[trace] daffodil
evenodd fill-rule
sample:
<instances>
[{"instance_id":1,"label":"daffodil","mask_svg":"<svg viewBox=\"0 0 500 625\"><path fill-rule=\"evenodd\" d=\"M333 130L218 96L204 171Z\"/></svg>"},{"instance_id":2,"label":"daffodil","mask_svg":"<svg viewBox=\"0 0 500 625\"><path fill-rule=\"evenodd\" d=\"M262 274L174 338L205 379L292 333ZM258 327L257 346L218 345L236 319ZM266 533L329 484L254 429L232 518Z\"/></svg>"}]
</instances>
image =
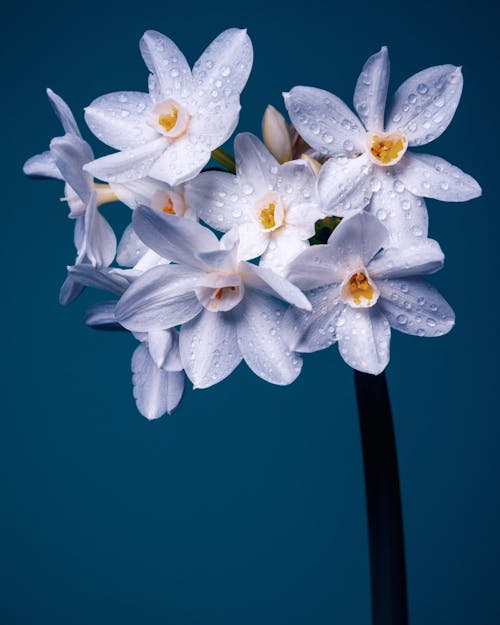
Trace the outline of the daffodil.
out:
<instances>
[{"instance_id":1,"label":"daffodil","mask_svg":"<svg viewBox=\"0 0 500 625\"><path fill-rule=\"evenodd\" d=\"M121 325L134 332L153 332L180 326L180 353L183 366L188 376L197 388L209 387L227 377L243 359L259 377L276 384L290 384L301 371L301 359L282 341L280 329L282 319L289 303L308 310L310 304L299 289L272 271L238 259L238 242L232 231L219 242L212 231L195 222L173 216L161 216L151 209L141 207L134 212L133 220L134 228L144 243L158 254L177 263L151 269L135 280L120 299L116 309L116 318Z\"/></svg>"},{"instance_id":2,"label":"daffodil","mask_svg":"<svg viewBox=\"0 0 500 625\"><path fill-rule=\"evenodd\" d=\"M183 54L169 38L155 31L147 31L141 39L140 48L144 60L151 73L149 79L149 93L131 92L115 92L98 98L86 109L85 118L90 129L101 141L120 151L96 160L85 168L100 179L115 182L125 182L149 176L172 185L177 185L197 175L210 158L211 152L223 144L233 132L238 122L240 107L239 97L247 81L253 62L252 45L246 31L232 28L223 32L211 43L191 70Z\"/></svg>"},{"instance_id":3,"label":"daffodil","mask_svg":"<svg viewBox=\"0 0 500 625\"><path fill-rule=\"evenodd\" d=\"M312 305L312 312L303 312L292 308L286 313L283 333L293 350L300 352L311 352L326 348L337 341L341 356L352 368L373 374L381 373L389 362L390 327L402 332L418 336L434 337L447 333L454 324L454 313L448 304L434 288L419 276L437 271L443 264L444 256L437 242L427 239L415 245L406 245L400 248L385 247L389 240L386 228L371 214L362 213L346 219L334 230L327 244L311 247L291 263L287 277L305 293Z\"/></svg>"},{"instance_id":4,"label":"daffodil","mask_svg":"<svg viewBox=\"0 0 500 625\"><path fill-rule=\"evenodd\" d=\"M297 160L280 165L258 138L248 132L237 135L234 144L237 176L228 173L211 171L203 173L186 185L186 195L188 203L196 212L198 217L215 229L226 232L235 227L238 233L240 258L246 260L261 256L260 265L281 273L290 261L309 246L308 239L315 234L314 223L322 216L315 192L315 174L307 161Z\"/></svg>"},{"instance_id":5,"label":"daffodil","mask_svg":"<svg viewBox=\"0 0 500 625\"><path fill-rule=\"evenodd\" d=\"M463 83L461 69L452 65L430 67L412 76L399 87L386 114L385 109L389 75L389 60L387 48L383 47L380 51L369 58L358 79L354 96L354 105L359 118L336 96L321 89L299 86L284 95L286 106L295 127L308 144L322 153L331 157L322 168L318 182L318 189L323 202L333 215L346 216L366 205L374 192L379 194L378 204L384 204L388 189L398 194L405 192L415 195L447 201L465 201L480 195L482 190L473 178L439 157L407 150L412 147L425 145L440 136L451 122L461 95ZM417 214L413 225L422 230ZM407 196L401 199L401 203L411 201Z\"/></svg>"}]
</instances>

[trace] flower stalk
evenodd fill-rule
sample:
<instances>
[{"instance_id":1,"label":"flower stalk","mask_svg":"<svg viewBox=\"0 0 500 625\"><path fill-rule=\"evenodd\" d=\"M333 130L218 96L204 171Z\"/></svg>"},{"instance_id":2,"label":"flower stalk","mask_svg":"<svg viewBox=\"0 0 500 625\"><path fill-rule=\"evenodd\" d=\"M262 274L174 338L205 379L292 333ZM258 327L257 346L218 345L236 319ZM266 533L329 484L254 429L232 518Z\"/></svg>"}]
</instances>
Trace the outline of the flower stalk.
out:
<instances>
[{"instance_id":1,"label":"flower stalk","mask_svg":"<svg viewBox=\"0 0 500 625\"><path fill-rule=\"evenodd\" d=\"M231 173L236 174L236 167L234 158L227 152L221 147L220 147L212 151L211 155L213 159L223 166L227 171Z\"/></svg>"}]
</instances>

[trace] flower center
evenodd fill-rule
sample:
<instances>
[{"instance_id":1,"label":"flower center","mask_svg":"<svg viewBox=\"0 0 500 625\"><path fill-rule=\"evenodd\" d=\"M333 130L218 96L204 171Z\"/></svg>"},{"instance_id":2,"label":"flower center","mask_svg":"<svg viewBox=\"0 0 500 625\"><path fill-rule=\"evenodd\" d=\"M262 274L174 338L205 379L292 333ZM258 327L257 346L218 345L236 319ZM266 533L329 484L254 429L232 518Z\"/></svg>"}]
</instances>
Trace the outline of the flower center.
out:
<instances>
[{"instance_id":1,"label":"flower center","mask_svg":"<svg viewBox=\"0 0 500 625\"><path fill-rule=\"evenodd\" d=\"M266 230L274 228L276 224L275 219L275 215L276 203L271 203L266 207L261 209L260 216L260 221L262 225Z\"/></svg>"},{"instance_id":2,"label":"flower center","mask_svg":"<svg viewBox=\"0 0 500 625\"><path fill-rule=\"evenodd\" d=\"M369 152L374 162L379 165L388 166L396 164L402 157L406 151L408 143L407 137L401 133L396 132L387 134L373 134L369 135Z\"/></svg>"},{"instance_id":3,"label":"flower center","mask_svg":"<svg viewBox=\"0 0 500 625\"><path fill-rule=\"evenodd\" d=\"M363 269L352 274L349 278L345 280L342 286L342 296L345 302L356 308L367 308L373 306L378 299L379 294L378 291Z\"/></svg>"},{"instance_id":4,"label":"flower center","mask_svg":"<svg viewBox=\"0 0 500 625\"><path fill-rule=\"evenodd\" d=\"M173 215L176 215L176 213L172 199L168 196L165 205L161 208L162 212Z\"/></svg>"},{"instance_id":5,"label":"flower center","mask_svg":"<svg viewBox=\"0 0 500 625\"><path fill-rule=\"evenodd\" d=\"M151 207L156 210L163 213L182 217L185 215L187 207L182 193L178 193L172 190L167 191L163 190L159 190L153 194L151 201Z\"/></svg>"},{"instance_id":6,"label":"flower center","mask_svg":"<svg viewBox=\"0 0 500 625\"><path fill-rule=\"evenodd\" d=\"M225 312L230 310L239 304L243 297L245 289L241 277L237 274L230 275L217 272L213 272L206 277L203 284L195 289L196 296L203 307L210 312Z\"/></svg>"},{"instance_id":7,"label":"flower center","mask_svg":"<svg viewBox=\"0 0 500 625\"><path fill-rule=\"evenodd\" d=\"M169 99L159 102L152 108L152 118L149 125L152 125L164 135L172 139L176 139L185 133L189 124L190 116L187 110L174 100L169 98Z\"/></svg>"},{"instance_id":8,"label":"flower center","mask_svg":"<svg viewBox=\"0 0 500 625\"><path fill-rule=\"evenodd\" d=\"M172 111L165 114L160 115L158 119L158 123L168 132L169 132L173 129L177 122L178 116L178 108L173 107Z\"/></svg>"},{"instance_id":9,"label":"flower center","mask_svg":"<svg viewBox=\"0 0 500 625\"><path fill-rule=\"evenodd\" d=\"M258 200L254 205L255 217L262 230L266 232L271 232L279 228L284 224L285 218L285 209L278 193L273 191L267 193Z\"/></svg>"}]
</instances>

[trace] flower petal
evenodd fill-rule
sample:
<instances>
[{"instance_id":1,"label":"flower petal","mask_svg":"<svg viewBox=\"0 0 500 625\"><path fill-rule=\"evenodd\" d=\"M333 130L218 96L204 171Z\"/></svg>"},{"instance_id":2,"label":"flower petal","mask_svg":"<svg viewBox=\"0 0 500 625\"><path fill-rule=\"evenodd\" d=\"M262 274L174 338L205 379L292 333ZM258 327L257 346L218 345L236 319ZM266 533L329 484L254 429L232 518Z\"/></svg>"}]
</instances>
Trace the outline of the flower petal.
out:
<instances>
[{"instance_id":1,"label":"flower petal","mask_svg":"<svg viewBox=\"0 0 500 625\"><path fill-rule=\"evenodd\" d=\"M159 159L154 163L149 171L149 175L153 178L163 181L173 186L183 183L195 177L209 161L211 154L210 148L198 138L193 135L189 135L188 137L180 138L168 145L166 149Z\"/></svg>"},{"instance_id":2,"label":"flower petal","mask_svg":"<svg viewBox=\"0 0 500 625\"><path fill-rule=\"evenodd\" d=\"M463 85L463 80L461 68L451 65L442 65L428 68L414 75L405 81L398 89L395 94L389 111L386 128L388 132L398 131L403 133L407 136L409 146L422 145L434 140L444 132L453 117L459 102Z\"/></svg>"},{"instance_id":3,"label":"flower petal","mask_svg":"<svg viewBox=\"0 0 500 625\"><path fill-rule=\"evenodd\" d=\"M85 287L79 282L69 273L62 285L59 294L59 302L61 306L66 306L76 300L78 296L82 293Z\"/></svg>"},{"instance_id":4,"label":"flower petal","mask_svg":"<svg viewBox=\"0 0 500 625\"><path fill-rule=\"evenodd\" d=\"M244 279L245 285L269 295L280 298L286 302L305 310L311 310L311 305L306 297L299 288L270 269L262 267L246 262L242 262L239 267L239 271L244 274Z\"/></svg>"},{"instance_id":5,"label":"flower petal","mask_svg":"<svg viewBox=\"0 0 500 625\"><path fill-rule=\"evenodd\" d=\"M329 159L322 167L319 174L317 184L318 193L321 201L321 209L325 215L348 216L363 209L368 203L373 192L372 187L374 176L374 170L365 153L357 158L343 159Z\"/></svg>"},{"instance_id":6,"label":"flower petal","mask_svg":"<svg viewBox=\"0 0 500 625\"><path fill-rule=\"evenodd\" d=\"M268 232L264 232L253 220L240 224L237 228L239 240L238 253L238 258L241 260L248 260L256 258L264 253L270 241L270 236Z\"/></svg>"},{"instance_id":7,"label":"flower petal","mask_svg":"<svg viewBox=\"0 0 500 625\"><path fill-rule=\"evenodd\" d=\"M102 330L123 331L124 329L116 320L115 315L116 301L105 301L90 306L85 310L84 317L84 322L86 325L95 329Z\"/></svg>"},{"instance_id":8,"label":"flower petal","mask_svg":"<svg viewBox=\"0 0 500 625\"><path fill-rule=\"evenodd\" d=\"M173 340L174 330L157 330L148 332L147 344L150 355L158 368L164 367L169 351L173 348Z\"/></svg>"},{"instance_id":9,"label":"flower petal","mask_svg":"<svg viewBox=\"0 0 500 625\"><path fill-rule=\"evenodd\" d=\"M398 279L378 280L377 285L380 292L379 305L387 317L391 326L396 329L407 334L429 337L440 336L450 331L454 324L455 318L454 312L446 301L435 288L422 278L408 278L403 280Z\"/></svg>"},{"instance_id":10,"label":"flower petal","mask_svg":"<svg viewBox=\"0 0 500 625\"><path fill-rule=\"evenodd\" d=\"M290 227L286 230L273 235L267 248L263 254L259 262L259 267L269 269L282 276L286 275L288 265L300 254L305 250L309 248L309 242L300 238Z\"/></svg>"},{"instance_id":11,"label":"flower petal","mask_svg":"<svg viewBox=\"0 0 500 625\"><path fill-rule=\"evenodd\" d=\"M302 159L287 162L279 167L276 189L287 208L287 221L290 214L296 206L301 206L307 203L312 208L316 208L318 204L316 196L316 176L311 165L308 161ZM311 235L314 234L314 228Z\"/></svg>"},{"instance_id":12,"label":"flower petal","mask_svg":"<svg viewBox=\"0 0 500 625\"><path fill-rule=\"evenodd\" d=\"M132 224L129 224L124 231L117 250L117 255L116 257L118 264L124 267L134 267L136 264L149 249L141 240L135 232Z\"/></svg>"},{"instance_id":13,"label":"flower petal","mask_svg":"<svg viewBox=\"0 0 500 625\"><path fill-rule=\"evenodd\" d=\"M337 322L336 330L340 353L345 362L356 370L376 375L382 372L389 362L390 354L390 325L383 313L378 310L377 306L370 308L359 308L355 309L346 305Z\"/></svg>"},{"instance_id":14,"label":"flower petal","mask_svg":"<svg viewBox=\"0 0 500 625\"><path fill-rule=\"evenodd\" d=\"M240 187L245 195L253 197L255 202L258 198L276 187L279 163L256 136L250 133L240 133L235 137L234 146L237 176L239 180Z\"/></svg>"},{"instance_id":15,"label":"flower petal","mask_svg":"<svg viewBox=\"0 0 500 625\"><path fill-rule=\"evenodd\" d=\"M338 156L358 154L364 151L364 137L365 133L359 120L339 98L328 92L318 88L299 86L294 88L288 93L284 94L285 104L293 124L300 135L309 145L321 153L331 156Z\"/></svg>"},{"instance_id":16,"label":"flower petal","mask_svg":"<svg viewBox=\"0 0 500 625\"><path fill-rule=\"evenodd\" d=\"M199 315L181 328L179 345L182 363L188 376L195 388L207 388L219 382L231 374L241 361L242 357L237 343L236 326L231 315L202 309Z\"/></svg>"},{"instance_id":17,"label":"flower petal","mask_svg":"<svg viewBox=\"0 0 500 625\"><path fill-rule=\"evenodd\" d=\"M83 245L83 249L79 249L79 257L83 258L85 256L89 260L91 264L97 267L107 267L112 263L115 257L117 243L115 235L111 227L98 210L96 204L96 192L93 191L88 202L85 213L85 233Z\"/></svg>"},{"instance_id":18,"label":"flower petal","mask_svg":"<svg viewBox=\"0 0 500 625\"><path fill-rule=\"evenodd\" d=\"M148 115L154 103L149 94L137 92L127 92L123 91L110 93L97 98L85 109L85 121L94 135L104 143L118 150L122 150L143 145L158 138L159 134L153 127L147 124Z\"/></svg>"},{"instance_id":19,"label":"flower petal","mask_svg":"<svg viewBox=\"0 0 500 625\"><path fill-rule=\"evenodd\" d=\"M50 144L50 149L56 165L64 179L84 203L89 201L92 185L92 178L88 173L83 170L83 166L93 160L94 156L89 144L79 137L71 134L67 134L62 137L58 137L53 139Z\"/></svg>"},{"instance_id":20,"label":"flower petal","mask_svg":"<svg viewBox=\"0 0 500 625\"><path fill-rule=\"evenodd\" d=\"M246 197L242 192L236 176L232 174L224 172L211 171L202 173L187 183L185 193L187 204L196 212L197 216L213 228L222 232L228 232L235 224L239 224L248 219L248 211L250 205Z\"/></svg>"},{"instance_id":21,"label":"flower petal","mask_svg":"<svg viewBox=\"0 0 500 625\"><path fill-rule=\"evenodd\" d=\"M312 310L307 313L291 306L285 314L282 331L282 336L294 351L309 353L327 348L336 341L335 327L337 320L345 305L340 296L340 290L338 285L327 285L307 292L307 296L312 306Z\"/></svg>"},{"instance_id":22,"label":"flower petal","mask_svg":"<svg viewBox=\"0 0 500 625\"><path fill-rule=\"evenodd\" d=\"M153 200L157 194L165 193L165 197L174 190L170 186L163 182L153 179L149 177L145 177L122 184L118 183L110 183L111 192L115 193L119 200L128 206L129 208L134 209L141 205L152 207Z\"/></svg>"},{"instance_id":23,"label":"flower petal","mask_svg":"<svg viewBox=\"0 0 500 625\"><path fill-rule=\"evenodd\" d=\"M292 146L288 124L282 114L277 111L272 105L268 105L265 111L262 121L262 134L264 143L268 149L281 164L293 159Z\"/></svg>"},{"instance_id":24,"label":"flower petal","mask_svg":"<svg viewBox=\"0 0 500 625\"><path fill-rule=\"evenodd\" d=\"M86 165L84 169L97 178L111 182L126 182L138 179L147 176L150 169L168 147L168 139L161 137L146 144L131 148L99 158Z\"/></svg>"},{"instance_id":25,"label":"flower petal","mask_svg":"<svg viewBox=\"0 0 500 625\"><path fill-rule=\"evenodd\" d=\"M63 180L64 179L55 163L52 153L49 151L45 151L28 159L24 164L23 169L24 174L33 178L46 178Z\"/></svg>"},{"instance_id":26,"label":"flower petal","mask_svg":"<svg viewBox=\"0 0 500 625\"><path fill-rule=\"evenodd\" d=\"M124 275L118 272L114 269L104 268L97 268L89 264L79 264L68 268L69 274L75 278L81 284L90 287L110 292L116 295L121 296L131 284L131 280Z\"/></svg>"},{"instance_id":27,"label":"flower petal","mask_svg":"<svg viewBox=\"0 0 500 625\"><path fill-rule=\"evenodd\" d=\"M50 102L55 113L62 125L65 132L81 138L81 134L75 119L69 107L64 100L49 88L46 91Z\"/></svg>"},{"instance_id":28,"label":"flower petal","mask_svg":"<svg viewBox=\"0 0 500 625\"><path fill-rule=\"evenodd\" d=\"M161 101L171 97L176 99L180 103L185 103L191 92L193 83L190 67L182 53L173 41L164 35L154 30L147 30L140 41L140 50L145 63L152 74L149 79L149 88L151 96L155 101Z\"/></svg>"},{"instance_id":29,"label":"flower petal","mask_svg":"<svg viewBox=\"0 0 500 625\"><path fill-rule=\"evenodd\" d=\"M201 309L201 305L193 292L203 274L199 271L177 265L167 265L151 269L136 279L118 302L116 310L116 319L125 327L133 331L146 332L157 330L167 329L186 322L196 316Z\"/></svg>"},{"instance_id":30,"label":"flower petal","mask_svg":"<svg viewBox=\"0 0 500 625\"><path fill-rule=\"evenodd\" d=\"M480 196L482 192L481 188L474 178L439 157L427 154L407 153L397 166L396 174L410 192L416 195L452 202L469 200Z\"/></svg>"},{"instance_id":31,"label":"flower petal","mask_svg":"<svg viewBox=\"0 0 500 625\"><path fill-rule=\"evenodd\" d=\"M437 241L430 239L424 239L422 242L411 245L409 244L399 248L395 247L386 249L369 263L368 269L371 277L375 279L396 278L428 274L438 271L444 265L444 255Z\"/></svg>"},{"instance_id":32,"label":"flower petal","mask_svg":"<svg viewBox=\"0 0 500 625\"><path fill-rule=\"evenodd\" d=\"M171 373L157 367L150 355L146 345L142 344L135 349L132 359L132 371L133 393L139 412L149 420L157 419L167 412L170 414L176 407L182 397L184 386L184 372Z\"/></svg>"},{"instance_id":33,"label":"flower petal","mask_svg":"<svg viewBox=\"0 0 500 625\"><path fill-rule=\"evenodd\" d=\"M196 222L181 217L163 214L146 207L138 207L133 214L133 226L136 233L146 245L162 257L193 267L200 267L205 265L197 255L202 252L211 252L219 249L219 243L215 235L207 228Z\"/></svg>"},{"instance_id":34,"label":"flower petal","mask_svg":"<svg viewBox=\"0 0 500 625\"><path fill-rule=\"evenodd\" d=\"M390 71L389 57L387 47L383 46L379 52L369 57L365 64L357 82L354 95L354 106L361 120L368 131L377 132L382 132L384 128L384 115Z\"/></svg>"},{"instance_id":35,"label":"flower petal","mask_svg":"<svg viewBox=\"0 0 500 625\"><path fill-rule=\"evenodd\" d=\"M286 305L272 297L260 294L255 291L247 294L242 303L234 311L236 317L238 342L242 355L250 369L258 376L271 383L281 385L289 384L295 380L301 372L302 360L299 355L291 351L281 336L281 324L286 309Z\"/></svg>"}]
</instances>

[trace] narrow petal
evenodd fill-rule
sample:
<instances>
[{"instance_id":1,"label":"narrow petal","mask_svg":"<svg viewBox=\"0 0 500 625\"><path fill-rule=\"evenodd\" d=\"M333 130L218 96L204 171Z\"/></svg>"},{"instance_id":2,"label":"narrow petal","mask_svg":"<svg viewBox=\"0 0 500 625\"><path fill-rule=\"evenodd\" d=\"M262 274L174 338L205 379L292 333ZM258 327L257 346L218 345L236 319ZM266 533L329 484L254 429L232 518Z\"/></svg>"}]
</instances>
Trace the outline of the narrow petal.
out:
<instances>
[{"instance_id":1,"label":"narrow petal","mask_svg":"<svg viewBox=\"0 0 500 625\"><path fill-rule=\"evenodd\" d=\"M292 228L288 228L286 231L272 237L270 242L259 262L259 267L269 269L281 276L285 275L287 271L287 266L300 254L305 250L309 248L309 242L298 237Z\"/></svg>"},{"instance_id":2,"label":"narrow petal","mask_svg":"<svg viewBox=\"0 0 500 625\"><path fill-rule=\"evenodd\" d=\"M340 290L338 285L330 285L307 292L307 296L312 306L312 310L307 313L291 306L285 314L282 331L283 337L294 351L309 353L327 348L336 341L335 327L339 316L345 306L340 297Z\"/></svg>"},{"instance_id":3,"label":"narrow petal","mask_svg":"<svg viewBox=\"0 0 500 625\"><path fill-rule=\"evenodd\" d=\"M83 249L79 250L79 256L85 255L94 266L99 267L107 267L112 263L115 257L117 243L115 235L110 225L97 209L96 202L96 191L91 194L85 213L85 234L84 238Z\"/></svg>"},{"instance_id":4,"label":"narrow petal","mask_svg":"<svg viewBox=\"0 0 500 625\"><path fill-rule=\"evenodd\" d=\"M122 150L143 145L158 138L159 134L153 127L147 124L148 117L151 109L154 104L149 94L137 92L113 92L97 98L85 109L85 121L94 135L104 143L118 150Z\"/></svg>"},{"instance_id":5,"label":"narrow petal","mask_svg":"<svg viewBox=\"0 0 500 625\"><path fill-rule=\"evenodd\" d=\"M115 315L116 301L105 301L90 306L85 310L84 317L84 323L90 327L100 330L115 331L123 331L124 329L116 320Z\"/></svg>"},{"instance_id":6,"label":"narrow petal","mask_svg":"<svg viewBox=\"0 0 500 625\"><path fill-rule=\"evenodd\" d=\"M195 388L207 388L221 381L229 375L241 361L242 357L237 342L236 327L231 315L203 309L196 318L182 326L179 340L181 359L187 375L192 382Z\"/></svg>"},{"instance_id":7,"label":"narrow petal","mask_svg":"<svg viewBox=\"0 0 500 625\"><path fill-rule=\"evenodd\" d=\"M435 139L443 133L453 117L461 96L463 81L461 68L451 65L441 65L426 69L414 75L404 82L395 93L388 116L386 128L388 132L398 131L407 135L409 146L423 145Z\"/></svg>"},{"instance_id":8,"label":"narrow petal","mask_svg":"<svg viewBox=\"0 0 500 625\"><path fill-rule=\"evenodd\" d=\"M134 267L138 261L142 258L149 248L144 244L135 232L132 224L129 224L124 231L117 250L117 255L116 257L118 264L124 267Z\"/></svg>"},{"instance_id":9,"label":"narrow petal","mask_svg":"<svg viewBox=\"0 0 500 625\"><path fill-rule=\"evenodd\" d=\"M273 384L286 385L294 381L300 373L302 365L302 360L298 354L290 350L281 335L282 320L286 310L286 305L274 298L254 292L250 295L247 295L241 305L233 312L239 314L236 320L237 326L238 343L243 357L250 368L256 375Z\"/></svg>"},{"instance_id":10,"label":"narrow petal","mask_svg":"<svg viewBox=\"0 0 500 625\"><path fill-rule=\"evenodd\" d=\"M367 209L382 222L388 231L391 246L400 247L407 245L415 245L426 239L428 232L428 213L424 199L416 196L405 189L401 180L391 174L382 176L378 171L377 180L380 184L380 189L372 195L371 203Z\"/></svg>"},{"instance_id":11,"label":"narrow petal","mask_svg":"<svg viewBox=\"0 0 500 625\"><path fill-rule=\"evenodd\" d=\"M388 278L400 278L408 276L431 274L441 269L444 263L444 255L437 241L430 239L425 239L419 243L411 245L408 244L399 248L394 247L386 249L372 260L368 266L370 276L375 279Z\"/></svg>"},{"instance_id":12,"label":"narrow petal","mask_svg":"<svg viewBox=\"0 0 500 625\"><path fill-rule=\"evenodd\" d=\"M293 124L302 138L312 147L321 153L331 156L340 156L358 154L364 152L364 137L365 133L359 120L339 98L324 90L311 87L298 86L293 88L289 93L284 94L285 104Z\"/></svg>"},{"instance_id":13,"label":"narrow petal","mask_svg":"<svg viewBox=\"0 0 500 625\"><path fill-rule=\"evenodd\" d=\"M46 178L64 180L55 162L52 154L49 150L34 156L25 162L23 169L24 174L33 178Z\"/></svg>"},{"instance_id":14,"label":"narrow petal","mask_svg":"<svg viewBox=\"0 0 500 625\"><path fill-rule=\"evenodd\" d=\"M196 212L197 216L213 228L222 232L227 232L235 225L248 220L248 212L250 205L246 195L242 192L237 177L230 173L211 171L202 173L187 183L185 194L187 204Z\"/></svg>"},{"instance_id":15,"label":"narrow petal","mask_svg":"<svg viewBox=\"0 0 500 625\"><path fill-rule=\"evenodd\" d=\"M116 183L110 183L111 192L115 193L119 200L124 203L133 210L140 205L143 205L151 207L153 199L158 194L164 193L166 198L168 193L173 191L172 187L163 182L148 177L128 182L124 184Z\"/></svg>"},{"instance_id":16,"label":"narrow petal","mask_svg":"<svg viewBox=\"0 0 500 625\"><path fill-rule=\"evenodd\" d=\"M454 324L455 318L454 312L437 290L424 280L419 278L410 278L402 280L377 280L377 286L380 292L379 305L387 317L391 326L396 329L407 334L429 337L440 336L450 331Z\"/></svg>"},{"instance_id":17,"label":"narrow petal","mask_svg":"<svg viewBox=\"0 0 500 625\"><path fill-rule=\"evenodd\" d=\"M132 359L132 371L133 393L139 412L149 420L157 419L167 412L170 414L175 408L182 397L184 373L171 373L157 367L149 353L146 345L142 344L134 352Z\"/></svg>"},{"instance_id":18,"label":"narrow petal","mask_svg":"<svg viewBox=\"0 0 500 625\"><path fill-rule=\"evenodd\" d=\"M252 195L256 199L268 192L276 187L279 163L259 139L250 133L241 133L236 136L234 143L235 157L237 174L240 184L243 193L248 196Z\"/></svg>"},{"instance_id":19,"label":"narrow petal","mask_svg":"<svg viewBox=\"0 0 500 625\"><path fill-rule=\"evenodd\" d=\"M147 207L140 207L133 213L133 226L136 233L147 246L164 258L195 267L205 266L198 258L198 254L202 252L211 252L219 249L219 243L215 235L207 228L196 222L180 217L159 213Z\"/></svg>"},{"instance_id":20,"label":"narrow petal","mask_svg":"<svg viewBox=\"0 0 500 625\"><path fill-rule=\"evenodd\" d=\"M238 256L240 260L248 260L256 258L264 253L270 241L270 237L269 233L262 231L254 220L240 224L237 228L239 240Z\"/></svg>"},{"instance_id":21,"label":"narrow petal","mask_svg":"<svg viewBox=\"0 0 500 625\"><path fill-rule=\"evenodd\" d=\"M158 160L168 146L168 139L161 137L152 142L99 158L86 165L84 169L97 178L111 182L127 182L147 176L154 162Z\"/></svg>"},{"instance_id":22,"label":"narrow petal","mask_svg":"<svg viewBox=\"0 0 500 625\"><path fill-rule=\"evenodd\" d=\"M346 305L337 322L336 330L340 353L345 362L354 369L375 375L381 374L389 362L390 354L390 325L383 313L378 310L376 306L371 308L356 309Z\"/></svg>"},{"instance_id":23,"label":"narrow petal","mask_svg":"<svg viewBox=\"0 0 500 625\"><path fill-rule=\"evenodd\" d=\"M56 115L59 119L65 132L76 136L81 137L80 131L73 115L69 107L64 100L49 88L46 91L53 109Z\"/></svg>"},{"instance_id":24,"label":"narrow petal","mask_svg":"<svg viewBox=\"0 0 500 625\"><path fill-rule=\"evenodd\" d=\"M83 166L93 160L94 156L89 144L79 137L71 134L67 134L63 136L53 139L50 144L50 149L56 165L65 180L84 203L89 202L92 184L92 179L90 175L83 170Z\"/></svg>"},{"instance_id":25,"label":"narrow petal","mask_svg":"<svg viewBox=\"0 0 500 625\"><path fill-rule=\"evenodd\" d=\"M379 52L371 56L365 64L357 82L354 95L354 106L361 120L364 124L366 129L373 132L382 132L384 129L384 115L390 72L389 57L387 47L383 46Z\"/></svg>"},{"instance_id":26,"label":"narrow petal","mask_svg":"<svg viewBox=\"0 0 500 625\"><path fill-rule=\"evenodd\" d=\"M307 298L298 287L293 284L270 269L245 262L240 263L240 271L244 273L244 281L246 285L263 293L277 297L288 303L305 310L311 310L311 305Z\"/></svg>"},{"instance_id":27,"label":"narrow petal","mask_svg":"<svg viewBox=\"0 0 500 625\"><path fill-rule=\"evenodd\" d=\"M203 274L198 271L176 265L168 265L154 268L146 272L133 283L118 302L116 310L116 319L124 326L132 331L145 332L166 329L185 323L195 317L201 309L201 305L195 295L194 290Z\"/></svg>"},{"instance_id":28,"label":"narrow petal","mask_svg":"<svg viewBox=\"0 0 500 625\"><path fill-rule=\"evenodd\" d=\"M76 300L78 296L82 293L84 289L84 285L79 282L69 273L62 285L59 294L59 302L62 306L66 306Z\"/></svg>"},{"instance_id":29,"label":"narrow petal","mask_svg":"<svg viewBox=\"0 0 500 625\"><path fill-rule=\"evenodd\" d=\"M169 352L173 346L173 330L156 330L148 333L147 345L150 355L157 367L162 368L166 361Z\"/></svg>"},{"instance_id":30,"label":"narrow petal","mask_svg":"<svg viewBox=\"0 0 500 625\"><path fill-rule=\"evenodd\" d=\"M309 162L302 159L287 162L279 167L276 188L287 208L287 222L289 214L293 212L294 207L303 205L307 202L311 207L317 205L316 193L316 176Z\"/></svg>"},{"instance_id":31,"label":"narrow petal","mask_svg":"<svg viewBox=\"0 0 500 625\"><path fill-rule=\"evenodd\" d=\"M369 203L375 184L374 169L370 163L367 156L364 154L356 158L344 159L329 159L320 170L317 183L318 194L321 202L321 210L326 215L333 215L342 217L351 215L356 212L360 211Z\"/></svg>"},{"instance_id":32,"label":"narrow petal","mask_svg":"<svg viewBox=\"0 0 500 625\"><path fill-rule=\"evenodd\" d=\"M153 165L149 171L149 175L153 178L163 181L173 186L178 185L195 177L209 161L211 154L210 148L198 137L192 134L187 137L179 139L169 145L162 155Z\"/></svg>"},{"instance_id":33,"label":"narrow petal","mask_svg":"<svg viewBox=\"0 0 500 625\"><path fill-rule=\"evenodd\" d=\"M481 188L474 178L439 157L426 154L407 153L397 166L396 175L410 192L418 196L422 196L450 202L466 201L480 196L482 192Z\"/></svg>"},{"instance_id":34,"label":"narrow petal","mask_svg":"<svg viewBox=\"0 0 500 625\"><path fill-rule=\"evenodd\" d=\"M152 74L149 80L149 88L152 98L156 101L161 101L172 97L181 103L185 103L191 92L193 83L190 68L183 54L172 40L157 31L147 30L140 41L140 50L145 63Z\"/></svg>"},{"instance_id":35,"label":"narrow petal","mask_svg":"<svg viewBox=\"0 0 500 625\"><path fill-rule=\"evenodd\" d=\"M68 268L69 273L81 284L90 287L102 290L121 296L131 284L131 280L125 276L116 272L116 270L107 268L97 268L89 264L79 264Z\"/></svg>"}]
</instances>

